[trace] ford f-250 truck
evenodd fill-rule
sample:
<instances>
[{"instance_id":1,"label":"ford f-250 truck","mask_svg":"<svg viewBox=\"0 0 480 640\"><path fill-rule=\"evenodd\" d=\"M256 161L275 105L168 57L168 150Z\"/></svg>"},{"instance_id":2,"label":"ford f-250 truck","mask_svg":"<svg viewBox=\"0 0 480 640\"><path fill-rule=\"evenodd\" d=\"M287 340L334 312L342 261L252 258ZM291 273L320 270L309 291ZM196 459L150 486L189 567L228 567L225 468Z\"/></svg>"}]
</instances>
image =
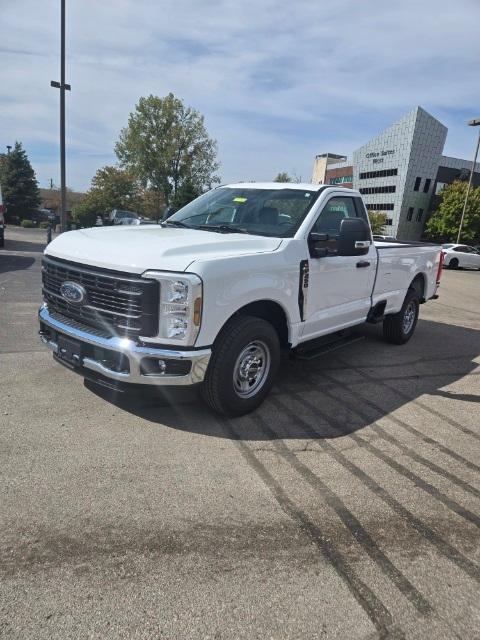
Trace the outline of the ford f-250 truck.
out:
<instances>
[{"instance_id":1,"label":"ford f-250 truck","mask_svg":"<svg viewBox=\"0 0 480 640\"><path fill-rule=\"evenodd\" d=\"M64 233L47 246L42 265L44 303L39 312L41 340L53 350L55 359L98 383L119 388L126 385L199 385L205 401L223 415L240 415L255 409L270 391L283 350L305 350L312 341L362 323L382 321L385 339L398 345L408 342L415 330L420 304L436 296L442 265L441 247L416 243L373 243L366 210L359 193L350 189L312 184L242 183L215 188L181 209L161 225L151 226L85 229Z\"/></svg>"}]
</instances>

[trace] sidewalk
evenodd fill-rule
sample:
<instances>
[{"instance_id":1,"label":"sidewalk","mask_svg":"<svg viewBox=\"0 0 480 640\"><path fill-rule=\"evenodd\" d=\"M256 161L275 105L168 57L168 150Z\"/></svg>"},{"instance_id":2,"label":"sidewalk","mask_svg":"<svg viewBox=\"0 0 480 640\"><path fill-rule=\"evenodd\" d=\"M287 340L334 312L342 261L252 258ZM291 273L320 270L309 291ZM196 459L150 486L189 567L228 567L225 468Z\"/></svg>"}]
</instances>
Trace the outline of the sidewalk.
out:
<instances>
[{"instance_id":1,"label":"sidewalk","mask_svg":"<svg viewBox=\"0 0 480 640\"><path fill-rule=\"evenodd\" d=\"M4 254L20 253L24 254L33 253L42 253L47 244L47 239L48 229L31 229L8 225L5 230L5 244L4 248L0 249L0 256ZM58 234L52 233L52 239Z\"/></svg>"}]
</instances>

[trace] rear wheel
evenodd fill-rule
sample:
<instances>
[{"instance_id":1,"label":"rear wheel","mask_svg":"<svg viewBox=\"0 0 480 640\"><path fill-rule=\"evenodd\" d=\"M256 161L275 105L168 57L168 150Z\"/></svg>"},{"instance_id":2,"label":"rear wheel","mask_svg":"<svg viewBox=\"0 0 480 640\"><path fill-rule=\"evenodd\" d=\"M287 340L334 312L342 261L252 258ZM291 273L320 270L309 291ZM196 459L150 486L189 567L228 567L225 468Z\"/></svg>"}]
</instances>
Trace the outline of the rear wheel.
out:
<instances>
[{"instance_id":1,"label":"rear wheel","mask_svg":"<svg viewBox=\"0 0 480 640\"><path fill-rule=\"evenodd\" d=\"M450 269L458 269L459 267L459 262L458 258L452 258L449 263L449 265L448 265Z\"/></svg>"},{"instance_id":2,"label":"rear wheel","mask_svg":"<svg viewBox=\"0 0 480 640\"><path fill-rule=\"evenodd\" d=\"M202 387L202 396L209 406L218 413L228 416L238 416L251 412L260 405L271 389L280 360L280 346L278 336L272 325L263 319L250 316L240 316L230 321L222 331L214 345L213 352Z\"/></svg>"},{"instance_id":3,"label":"rear wheel","mask_svg":"<svg viewBox=\"0 0 480 640\"><path fill-rule=\"evenodd\" d=\"M417 291L413 289L409 289L405 298L404 302L400 311L396 314L387 315L384 320L383 325L383 334L385 339L389 342L395 344L405 344L412 337L418 320L419 310L419 299Z\"/></svg>"}]
</instances>

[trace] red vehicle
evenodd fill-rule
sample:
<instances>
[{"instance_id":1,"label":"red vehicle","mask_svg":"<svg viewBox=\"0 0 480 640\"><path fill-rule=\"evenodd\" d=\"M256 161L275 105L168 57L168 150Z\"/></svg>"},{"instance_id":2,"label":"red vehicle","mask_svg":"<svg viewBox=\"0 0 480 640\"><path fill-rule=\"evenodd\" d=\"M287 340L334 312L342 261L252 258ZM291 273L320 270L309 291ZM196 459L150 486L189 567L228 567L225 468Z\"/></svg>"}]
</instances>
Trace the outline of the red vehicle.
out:
<instances>
[{"instance_id":1,"label":"red vehicle","mask_svg":"<svg viewBox=\"0 0 480 640\"><path fill-rule=\"evenodd\" d=\"M1 189L1 186L0 189L0 248L4 246L5 221L5 218L6 208L3 204Z\"/></svg>"}]
</instances>

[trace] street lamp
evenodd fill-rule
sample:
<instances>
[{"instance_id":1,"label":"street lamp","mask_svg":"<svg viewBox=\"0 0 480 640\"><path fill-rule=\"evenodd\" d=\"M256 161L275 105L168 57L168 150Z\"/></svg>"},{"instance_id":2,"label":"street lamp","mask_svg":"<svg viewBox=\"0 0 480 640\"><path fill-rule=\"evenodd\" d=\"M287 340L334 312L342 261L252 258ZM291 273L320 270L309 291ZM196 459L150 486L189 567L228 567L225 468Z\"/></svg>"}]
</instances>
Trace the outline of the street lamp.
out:
<instances>
[{"instance_id":1,"label":"street lamp","mask_svg":"<svg viewBox=\"0 0 480 640\"><path fill-rule=\"evenodd\" d=\"M471 170L466 194L463 209L459 228L457 238L457 244L459 244L460 240L463 223L470 191L477 158L480 145L480 131L477 142ZM477 119L473 119L468 122L469 126L480 126L480 118Z\"/></svg>"},{"instance_id":2,"label":"street lamp","mask_svg":"<svg viewBox=\"0 0 480 640\"><path fill-rule=\"evenodd\" d=\"M61 69L60 78L60 82L51 81L51 86L60 90L60 182L60 190L61 194L60 213L61 231L67 231L66 206L66 185L65 152L65 90L71 90L71 86L65 83L65 0L61 0L61 50L60 63Z\"/></svg>"}]
</instances>

